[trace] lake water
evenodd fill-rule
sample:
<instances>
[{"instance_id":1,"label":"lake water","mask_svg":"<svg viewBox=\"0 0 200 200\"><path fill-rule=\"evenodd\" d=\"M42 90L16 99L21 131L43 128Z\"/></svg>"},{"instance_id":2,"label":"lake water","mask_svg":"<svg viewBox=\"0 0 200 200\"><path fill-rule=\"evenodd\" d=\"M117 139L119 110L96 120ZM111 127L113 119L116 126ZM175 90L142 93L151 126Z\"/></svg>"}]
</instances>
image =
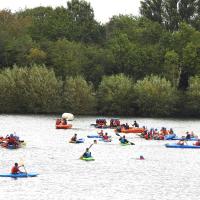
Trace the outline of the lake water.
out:
<instances>
[{"instance_id":1,"label":"lake water","mask_svg":"<svg viewBox=\"0 0 200 200\"><path fill-rule=\"evenodd\" d=\"M113 136L113 143L107 143L99 142L91 147L91 152L96 161L92 162L86 162L79 159L80 156L84 151L94 140L85 138L88 134L95 134L98 130L90 126L91 123L95 123L95 117L76 117L72 123L74 129L66 130L55 130L55 120L57 116L50 115L46 116L40 115L0 115L0 135L4 136L15 131L21 139L26 141L27 146L23 148L15 150L0 149L0 173L5 173L9 172L14 162L18 162L23 161L28 172L38 172L40 176L33 178L16 179L8 178L0 178L0 200L6 199L13 200L58 200L66 199L75 200L105 200L109 199L118 200L155 200L159 199L166 200L178 199L181 200L190 199L195 200L199 199L198 194L200 190L200 149L169 149L164 147L165 141L147 141L137 137L137 135L131 134L126 136L137 145L133 146L123 146L119 145L118 138L110 128L106 130L109 134ZM193 131L200 136L200 120L157 119L143 118L121 118L121 122L133 123L136 119L141 126L160 128L162 127L173 128L177 135L183 134L187 131ZM74 133L78 134L79 138L84 138L86 139L84 144L73 144L67 143ZM142 154L146 159L142 161L136 159Z\"/></svg>"}]
</instances>

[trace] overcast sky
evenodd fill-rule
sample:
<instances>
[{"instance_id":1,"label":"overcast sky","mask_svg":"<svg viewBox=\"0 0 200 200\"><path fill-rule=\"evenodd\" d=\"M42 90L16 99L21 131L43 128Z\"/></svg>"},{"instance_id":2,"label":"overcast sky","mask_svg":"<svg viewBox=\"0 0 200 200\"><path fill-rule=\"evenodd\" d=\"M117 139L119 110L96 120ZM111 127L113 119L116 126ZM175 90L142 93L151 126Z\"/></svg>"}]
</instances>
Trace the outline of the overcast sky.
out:
<instances>
[{"instance_id":1,"label":"overcast sky","mask_svg":"<svg viewBox=\"0 0 200 200\"><path fill-rule=\"evenodd\" d=\"M113 15L126 14L138 15L139 13L140 0L85 0L89 2L90 2L92 7L94 10L96 20L97 20L103 23L107 22ZM66 4L67 0L0 0L0 9L4 9L6 8L11 10L14 12L20 10L18 9L31 8L41 6L51 6L53 7L62 6L66 7Z\"/></svg>"}]
</instances>

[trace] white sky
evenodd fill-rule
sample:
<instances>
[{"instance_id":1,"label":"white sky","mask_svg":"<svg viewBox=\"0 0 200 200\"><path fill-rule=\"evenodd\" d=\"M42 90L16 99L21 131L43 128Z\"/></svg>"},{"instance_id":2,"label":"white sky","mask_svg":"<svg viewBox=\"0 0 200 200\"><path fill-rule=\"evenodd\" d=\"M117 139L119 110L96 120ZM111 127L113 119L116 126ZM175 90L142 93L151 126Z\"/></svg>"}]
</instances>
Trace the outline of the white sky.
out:
<instances>
[{"instance_id":1,"label":"white sky","mask_svg":"<svg viewBox=\"0 0 200 200\"><path fill-rule=\"evenodd\" d=\"M95 17L96 20L103 23L108 22L110 18L114 15L125 14L139 15L139 12L140 0L86 0L86 1L91 3L91 7L94 9ZM14 12L19 10L20 9L28 8L32 8L40 6L51 6L53 7L62 6L66 7L67 4L67 0L0 0L0 9L9 9Z\"/></svg>"}]
</instances>

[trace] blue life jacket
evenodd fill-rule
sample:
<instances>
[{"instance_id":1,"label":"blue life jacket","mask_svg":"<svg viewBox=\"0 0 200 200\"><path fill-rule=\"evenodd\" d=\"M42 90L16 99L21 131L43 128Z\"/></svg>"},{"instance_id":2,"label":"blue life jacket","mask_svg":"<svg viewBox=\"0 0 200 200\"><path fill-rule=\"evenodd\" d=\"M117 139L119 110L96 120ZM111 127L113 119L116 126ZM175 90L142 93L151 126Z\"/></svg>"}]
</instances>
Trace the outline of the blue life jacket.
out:
<instances>
[{"instance_id":1,"label":"blue life jacket","mask_svg":"<svg viewBox=\"0 0 200 200\"><path fill-rule=\"evenodd\" d=\"M83 155L83 157L87 158L91 157L91 152L85 152Z\"/></svg>"}]
</instances>

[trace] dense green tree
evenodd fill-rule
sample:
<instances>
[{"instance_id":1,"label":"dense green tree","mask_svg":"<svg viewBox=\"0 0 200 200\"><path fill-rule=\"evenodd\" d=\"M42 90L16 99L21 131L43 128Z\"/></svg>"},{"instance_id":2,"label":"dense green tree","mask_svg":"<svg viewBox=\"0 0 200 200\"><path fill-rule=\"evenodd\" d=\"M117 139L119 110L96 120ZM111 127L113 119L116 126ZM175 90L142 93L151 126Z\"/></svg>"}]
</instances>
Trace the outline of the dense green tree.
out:
<instances>
[{"instance_id":1,"label":"dense green tree","mask_svg":"<svg viewBox=\"0 0 200 200\"><path fill-rule=\"evenodd\" d=\"M145 17L153 21L159 22L160 24L164 24L167 29L171 31L179 30L178 29L181 22L186 22L192 24L197 15L198 17L198 8L199 0L144 0L142 1L141 2L140 13Z\"/></svg>"},{"instance_id":2,"label":"dense green tree","mask_svg":"<svg viewBox=\"0 0 200 200\"><path fill-rule=\"evenodd\" d=\"M30 68L19 68L15 65L13 69L7 69L1 72L0 77L1 77L0 86L2 92L1 93L0 105L1 105L0 111L3 112L31 113L48 113L59 112L61 103L60 98L61 83L57 80L53 71L48 69L43 66L36 66L36 65Z\"/></svg>"},{"instance_id":3,"label":"dense green tree","mask_svg":"<svg viewBox=\"0 0 200 200\"><path fill-rule=\"evenodd\" d=\"M61 107L61 101L60 97L62 93L61 88L62 90L62 82L57 79L53 70L49 70L44 66L39 66L35 65L29 69L28 74L29 72L28 77L27 90L29 93L29 98L26 100L28 105L28 111L34 113L54 113L60 111Z\"/></svg>"},{"instance_id":4,"label":"dense green tree","mask_svg":"<svg viewBox=\"0 0 200 200\"><path fill-rule=\"evenodd\" d=\"M180 77L179 58L178 54L173 50L171 51L167 51L165 55L164 71L164 75L167 80L170 80L173 86L176 87L178 86Z\"/></svg>"},{"instance_id":5,"label":"dense green tree","mask_svg":"<svg viewBox=\"0 0 200 200\"><path fill-rule=\"evenodd\" d=\"M200 113L200 77L198 76L193 76L195 77L191 77L189 81L189 85L188 89L186 93L186 97L185 110L184 114L187 115L192 116L199 117Z\"/></svg>"},{"instance_id":6,"label":"dense green tree","mask_svg":"<svg viewBox=\"0 0 200 200\"><path fill-rule=\"evenodd\" d=\"M120 114L125 115L129 115L134 113L134 108L133 110L132 103L133 87L133 83L131 79L122 74L117 74L119 75L105 76L103 77L102 81L99 86L97 95L98 105L97 105L99 113L104 114L118 115Z\"/></svg>"},{"instance_id":7,"label":"dense green tree","mask_svg":"<svg viewBox=\"0 0 200 200\"><path fill-rule=\"evenodd\" d=\"M45 63L46 57L47 57L46 53L42 50L38 48L31 48L28 55L27 56L28 62L32 63L32 64L36 63L34 64L41 64Z\"/></svg>"},{"instance_id":8,"label":"dense green tree","mask_svg":"<svg viewBox=\"0 0 200 200\"><path fill-rule=\"evenodd\" d=\"M163 16L162 18L163 10L163 0L144 0L142 2L141 0L140 14L141 12L142 16L144 16L153 21L159 22L161 24L163 21Z\"/></svg>"},{"instance_id":9,"label":"dense green tree","mask_svg":"<svg viewBox=\"0 0 200 200\"><path fill-rule=\"evenodd\" d=\"M64 83L63 102L63 109L67 112L71 112L75 114L82 114L82 115L94 113L95 107L95 98L94 94L93 87L92 85L87 83L83 77L79 76L75 77L66 77L66 79Z\"/></svg>"},{"instance_id":10,"label":"dense green tree","mask_svg":"<svg viewBox=\"0 0 200 200\"><path fill-rule=\"evenodd\" d=\"M147 116L169 116L173 114L175 110L175 106L177 101L177 95L176 90L171 84L169 80L168 82L165 78L161 78L157 76L149 76L147 77L146 77L142 80L137 81L136 85L135 83L134 91L137 98L135 102L136 102L137 108L137 113L138 115Z\"/></svg>"},{"instance_id":11,"label":"dense green tree","mask_svg":"<svg viewBox=\"0 0 200 200\"><path fill-rule=\"evenodd\" d=\"M83 42L90 42L88 43L94 42L98 42L103 41L104 37L104 30L102 26L94 19L94 13L93 9L89 3L83 0L72 0L67 2L67 10L69 14L70 20L70 27L71 39L76 41Z\"/></svg>"},{"instance_id":12,"label":"dense green tree","mask_svg":"<svg viewBox=\"0 0 200 200\"><path fill-rule=\"evenodd\" d=\"M70 76L74 76L81 75L83 72L83 66L87 61L84 54L86 47L80 43L72 42L69 41L65 39L64 39L53 42L52 42L46 50L48 54L47 58L48 60L49 65L53 67L55 71L56 74L63 77Z\"/></svg>"}]
</instances>

